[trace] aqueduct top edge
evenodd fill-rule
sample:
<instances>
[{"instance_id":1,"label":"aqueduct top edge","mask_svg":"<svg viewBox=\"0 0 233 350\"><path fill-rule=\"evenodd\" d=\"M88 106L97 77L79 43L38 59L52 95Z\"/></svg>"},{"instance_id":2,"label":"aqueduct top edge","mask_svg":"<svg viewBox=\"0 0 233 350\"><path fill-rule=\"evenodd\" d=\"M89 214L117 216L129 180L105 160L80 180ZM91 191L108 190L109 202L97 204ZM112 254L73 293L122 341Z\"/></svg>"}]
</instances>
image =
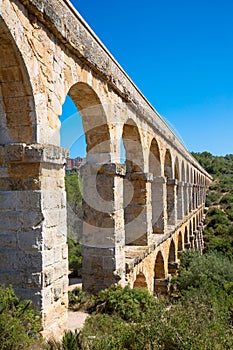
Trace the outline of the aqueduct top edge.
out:
<instances>
[{"instance_id":1,"label":"aqueduct top edge","mask_svg":"<svg viewBox=\"0 0 233 350\"><path fill-rule=\"evenodd\" d=\"M138 114L145 119L147 123L152 124L160 134L192 164L211 180L211 176L205 171L189 152L184 144L167 124L138 88L120 65L97 36L79 13L74 7L69 0L50 0L49 2L45 0L20 0L31 14L37 17L39 21L43 22L58 38L64 44L71 50L75 51L75 53L83 63L90 67L100 75L102 75L111 87L116 90L121 97L135 108Z\"/></svg>"}]
</instances>

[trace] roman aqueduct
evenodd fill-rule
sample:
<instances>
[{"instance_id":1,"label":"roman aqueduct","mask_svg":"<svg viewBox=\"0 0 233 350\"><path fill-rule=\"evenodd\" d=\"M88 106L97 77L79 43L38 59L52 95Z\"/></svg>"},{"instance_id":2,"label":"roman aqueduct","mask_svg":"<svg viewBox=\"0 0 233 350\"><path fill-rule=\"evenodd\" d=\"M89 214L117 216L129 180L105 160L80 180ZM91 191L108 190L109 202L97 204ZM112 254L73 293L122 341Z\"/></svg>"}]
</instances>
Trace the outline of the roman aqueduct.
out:
<instances>
[{"instance_id":1,"label":"roman aqueduct","mask_svg":"<svg viewBox=\"0 0 233 350\"><path fill-rule=\"evenodd\" d=\"M81 115L87 143L87 163L82 171L84 184L83 203L84 214L83 233L83 289L94 292L116 283L133 287L145 287L153 294L167 291L170 276L175 273L179 263L179 251L192 248L203 249L202 226L206 188L212 180L145 98L81 17L68 0L0 0L0 283L12 284L19 296L31 299L36 307L41 310L45 336L61 334L66 327L67 311L68 269L66 234L66 197L64 184L65 164L68 152L60 147L60 117L67 94L71 97ZM124 145L126 155L124 164L120 164L121 140Z\"/></svg>"}]
</instances>

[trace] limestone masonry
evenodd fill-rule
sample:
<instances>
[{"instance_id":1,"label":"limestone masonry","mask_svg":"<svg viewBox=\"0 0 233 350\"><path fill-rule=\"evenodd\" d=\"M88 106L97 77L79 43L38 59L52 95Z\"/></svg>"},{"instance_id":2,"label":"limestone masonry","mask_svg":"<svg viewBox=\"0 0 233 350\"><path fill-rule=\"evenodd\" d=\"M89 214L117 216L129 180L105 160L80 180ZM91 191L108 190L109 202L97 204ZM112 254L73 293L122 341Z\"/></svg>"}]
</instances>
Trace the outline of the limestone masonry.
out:
<instances>
[{"instance_id":1,"label":"limestone masonry","mask_svg":"<svg viewBox=\"0 0 233 350\"><path fill-rule=\"evenodd\" d=\"M66 327L67 317L68 262L66 231L66 197L64 183L65 167L68 151L60 147L60 116L67 93L71 98L81 113L87 145L86 164L81 167L84 184L83 195L83 289L94 293L115 283L146 288L152 293L166 293L169 287L169 280L179 266L179 253L185 249L203 249L202 228L206 188L212 180L145 98L70 3L66 0L0 0L0 283L12 284L19 296L31 299L36 307L41 310L44 336L60 336ZM120 164L120 147L122 139L127 157L124 164Z\"/></svg>"}]
</instances>

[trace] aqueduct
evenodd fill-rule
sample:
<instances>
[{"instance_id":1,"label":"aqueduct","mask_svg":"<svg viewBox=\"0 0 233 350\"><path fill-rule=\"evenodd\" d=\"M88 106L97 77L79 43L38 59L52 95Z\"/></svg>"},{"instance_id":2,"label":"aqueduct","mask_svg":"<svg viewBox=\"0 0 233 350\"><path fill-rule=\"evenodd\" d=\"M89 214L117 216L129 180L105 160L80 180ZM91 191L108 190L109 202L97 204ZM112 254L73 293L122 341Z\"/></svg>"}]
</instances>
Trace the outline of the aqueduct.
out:
<instances>
[{"instance_id":1,"label":"aqueduct","mask_svg":"<svg viewBox=\"0 0 233 350\"><path fill-rule=\"evenodd\" d=\"M36 307L41 310L45 337L53 334L60 335L66 327L67 309L68 267L66 235L66 199L64 183L64 167L68 153L60 147L60 115L67 94L71 97L81 114L87 145L87 163L83 171L84 186L83 203L84 214L83 233L83 286L85 290L95 292L114 283L147 288L152 293L166 291L170 276L175 273L179 263L179 251L191 248L202 249L202 223L206 188L211 181L210 177L191 155L137 88L81 17L68 0L0 0L0 252L0 283L12 284L19 296L31 299ZM121 141L123 141L126 154L125 164L120 164Z\"/></svg>"}]
</instances>

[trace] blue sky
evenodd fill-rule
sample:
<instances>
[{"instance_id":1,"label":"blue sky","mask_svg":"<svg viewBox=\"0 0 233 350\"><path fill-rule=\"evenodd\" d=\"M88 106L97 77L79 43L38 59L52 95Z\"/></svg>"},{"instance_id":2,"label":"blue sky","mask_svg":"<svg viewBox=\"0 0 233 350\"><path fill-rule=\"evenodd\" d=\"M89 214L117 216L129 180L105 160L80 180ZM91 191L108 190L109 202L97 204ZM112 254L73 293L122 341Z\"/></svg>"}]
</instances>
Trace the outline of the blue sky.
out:
<instances>
[{"instance_id":1,"label":"blue sky","mask_svg":"<svg viewBox=\"0 0 233 350\"><path fill-rule=\"evenodd\" d=\"M135 0L120 0L116 1L106 0L71 0L73 4L138 87L163 118L171 125L190 151L208 151L216 155L224 155L228 153L233 153L233 10L233 0L147 0L143 1ZM73 113L67 106L66 113ZM64 140L63 146L67 146Z\"/></svg>"}]
</instances>

